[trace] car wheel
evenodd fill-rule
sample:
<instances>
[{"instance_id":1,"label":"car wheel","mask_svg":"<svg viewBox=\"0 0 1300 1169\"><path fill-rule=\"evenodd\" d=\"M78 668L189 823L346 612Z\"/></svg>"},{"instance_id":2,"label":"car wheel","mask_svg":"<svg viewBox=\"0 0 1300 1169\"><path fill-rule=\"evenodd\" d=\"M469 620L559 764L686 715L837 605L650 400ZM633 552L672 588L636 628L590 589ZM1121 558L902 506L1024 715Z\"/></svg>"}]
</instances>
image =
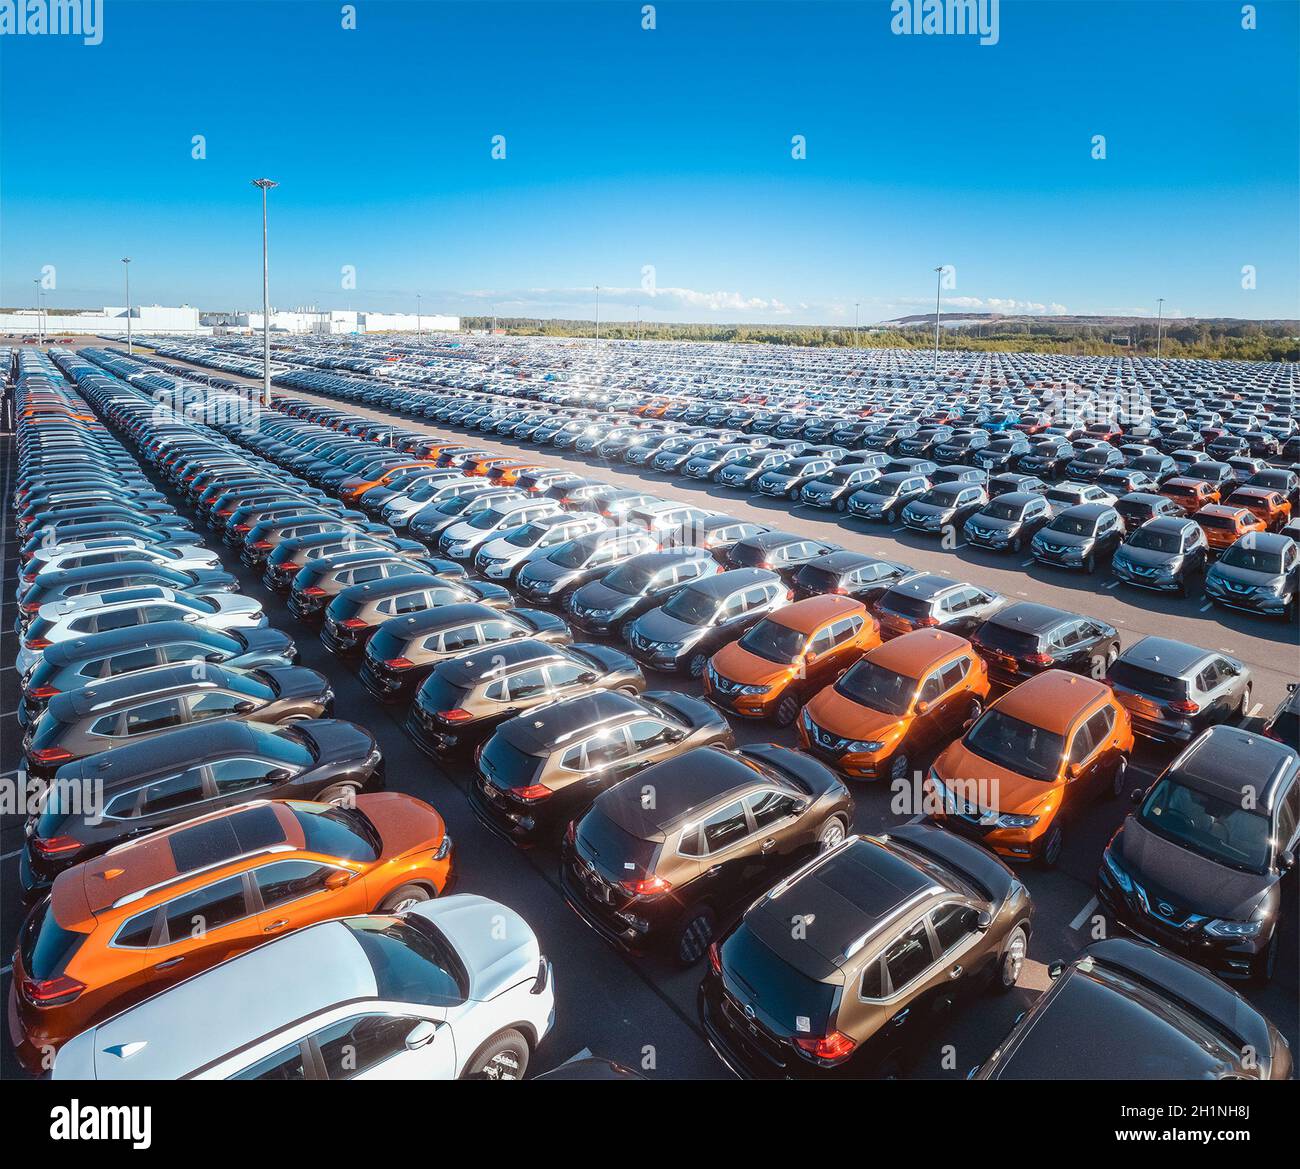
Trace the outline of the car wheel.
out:
<instances>
[{"instance_id":1,"label":"car wheel","mask_svg":"<svg viewBox=\"0 0 1300 1169\"><path fill-rule=\"evenodd\" d=\"M626 643L630 641L632 627L634 623L634 619L628 619L620 624L617 628L617 634L620 640Z\"/></svg>"},{"instance_id":2,"label":"car wheel","mask_svg":"<svg viewBox=\"0 0 1300 1169\"><path fill-rule=\"evenodd\" d=\"M405 884L390 892L380 903L376 912L387 914L399 914L430 898L428 890L422 886L411 884Z\"/></svg>"},{"instance_id":3,"label":"car wheel","mask_svg":"<svg viewBox=\"0 0 1300 1169\"><path fill-rule=\"evenodd\" d=\"M1015 536L1010 543L1010 550L1014 553L1018 553L1022 551L1023 543L1021 536Z\"/></svg>"},{"instance_id":4,"label":"car wheel","mask_svg":"<svg viewBox=\"0 0 1300 1169\"><path fill-rule=\"evenodd\" d=\"M1276 928L1264 953L1257 958L1251 970L1251 981L1257 986L1265 986L1272 980L1275 970L1278 947L1278 933Z\"/></svg>"},{"instance_id":5,"label":"car wheel","mask_svg":"<svg viewBox=\"0 0 1300 1169\"><path fill-rule=\"evenodd\" d=\"M1054 868L1059 861L1063 846L1064 833L1059 818L1050 827L1045 837L1039 859L1043 868Z\"/></svg>"},{"instance_id":6,"label":"car wheel","mask_svg":"<svg viewBox=\"0 0 1300 1169\"><path fill-rule=\"evenodd\" d=\"M800 703L798 696L792 693L788 693L780 699L773 716L773 720L777 726L784 727L791 725L799 715Z\"/></svg>"},{"instance_id":7,"label":"car wheel","mask_svg":"<svg viewBox=\"0 0 1300 1169\"><path fill-rule=\"evenodd\" d=\"M836 511L841 513L846 512L848 508L848 504L846 499L841 498L836 501L834 506Z\"/></svg>"},{"instance_id":8,"label":"car wheel","mask_svg":"<svg viewBox=\"0 0 1300 1169\"><path fill-rule=\"evenodd\" d=\"M1001 955L993 988L997 993L1007 993L1016 986L1027 954L1028 944L1028 932L1023 922L1017 924L1011 932Z\"/></svg>"},{"instance_id":9,"label":"car wheel","mask_svg":"<svg viewBox=\"0 0 1300 1169\"><path fill-rule=\"evenodd\" d=\"M889 768L890 781L895 783L907 780L911 772L911 760L905 750L899 750L891 758Z\"/></svg>"},{"instance_id":10,"label":"car wheel","mask_svg":"<svg viewBox=\"0 0 1300 1169\"><path fill-rule=\"evenodd\" d=\"M896 509L890 508L885 513L884 519L891 525L895 524L898 517Z\"/></svg>"},{"instance_id":11,"label":"car wheel","mask_svg":"<svg viewBox=\"0 0 1300 1169\"><path fill-rule=\"evenodd\" d=\"M618 688L619 692L628 696L635 698L639 695L639 691L633 686L625 686Z\"/></svg>"},{"instance_id":12,"label":"car wheel","mask_svg":"<svg viewBox=\"0 0 1300 1169\"><path fill-rule=\"evenodd\" d=\"M678 964L684 967L691 967L704 957L713 939L715 930L715 920L713 912L708 907L702 906L688 912L677 930L674 956Z\"/></svg>"},{"instance_id":13,"label":"car wheel","mask_svg":"<svg viewBox=\"0 0 1300 1169\"><path fill-rule=\"evenodd\" d=\"M968 709L967 718L972 722L979 719L983 712L983 705L979 699L972 699Z\"/></svg>"},{"instance_id":14,"label":"car wheel","mask_svg":"<svg viewBox=\"0 0 1300 1169\"><path fill-rule=\"evenodd\" d=\"M340 806L352 807L359 790L356 785L345 783L338 783L330 786L318 793L314 797L317 802Z\"/></svg>"},{"instance_id":15,"label":"car wheel","mask_svg":"<svg viewBox=\"0 0 1300 1169\"><path fill-rule=\"evenodd\" d=\"M1112 778L1112 782L1107 794L1110 798L1116 798L1122 794L1125 786L1127 770L1127 759L1122 757L1117 761Z\"/></svg>"},{"instance_id":16,"label":"car wheel","mask_svg":"<svg viewBox=\"0 0 1300 1169\"><path fill-rule=\"evenodd\" d=\"M1250 718L1252 688L1250 683L1248 682L1243 689L1238 712L1241 722L1244 723Z\"/></svg>"},{"instance_id":17,"label":"car wheel","mask_svg":"<svg viewBox=\"0 0 1300 1169\"><path fill-rule=\"evenodd\" d=\"M1095 555L1090 553L1085 559L1083 563L1084 572L1091 575L1095 572L1096 566L1096 562Z\"/></svg>"},{"instance_id":18,"label":"car wheel","mask_svg":"<svg viewBox=\"0 0 1300 1169\"><path fill-rule=\"evenodd\" d=\"M818 847L820 852L826 852L838 846L845 838L846 833L845 824L842 818L837 815L828 818L818 835Z\"/></svg>"},{"instance_id":19,"label":"car wheel","mask_svg":"<svg viewBox=\"0 0 1300 1169\"><path fill-rule=\"evenodd\" d=\"M529 1046L525 1037L513 1028L498 1033L482 1047L466 1065L461 1078L479 1080L523 1080L529 1061Z\"/></svg>"},{"instance_id":20,"label":"car wheel","mask_svg":"<svg viewBox=\"0 0 1300 1169\"><path fill-rule=\"evenodd\" d=\"M697 652L688 659L687 668L688 674L693 678L698 678L703 676L708 662L708 656L701 652Z\"/></svg>"}]
</instances>

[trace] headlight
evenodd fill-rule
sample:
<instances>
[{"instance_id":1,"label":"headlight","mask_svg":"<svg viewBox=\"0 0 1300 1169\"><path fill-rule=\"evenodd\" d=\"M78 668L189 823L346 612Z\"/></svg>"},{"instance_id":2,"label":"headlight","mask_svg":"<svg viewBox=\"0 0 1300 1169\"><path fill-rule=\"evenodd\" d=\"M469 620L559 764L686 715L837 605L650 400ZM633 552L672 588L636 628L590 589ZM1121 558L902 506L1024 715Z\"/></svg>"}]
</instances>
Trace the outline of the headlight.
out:
<instances>
[{"instance_id":1,"label":"headlight","mask_svg":"<svg viewBox=\"0 0 1300 1169\"><path fill-rule=\"evenodd\" d=\"M867 741L853 741L848 744L846 750L851 753L873 753L882 749L885 744L881 741Z\"/></svg>"},{"instance_id":2,"label":"headlight","mask_svg":"<svg viewBox=\"0 0 1300 1169\"><path fill-rule=\"evenodd\" d=\"M752 685L742 687L739 693L749 696L755 696L765 694L769 692L771 688L770 686L762 686Z\"/></svg>"},{"instance_id":3,"label":"headlight","mask_svg":"<svg viewBox=\"0 0 1300 1169\"><path fill-rule=\"evenodd\" d=\"M1106 868L1118 886L1126 893L1131 892L1132 888L1132 881L1130 877L1114 857L1108 848L1103 855L1103 860Z\"/></svg>"},{"instance_id":4,"label":"headlight","mask_svg":"<svg viewBox=\"0 0 1300 1169\"><path fill-rule=\"evenodd\" d=\"M1238 939L1254 937L1258 935L1263 925L1262 921L1235 921L1223 919L1214 919L1204 925L1204 931L1211 936L1226 939Z\"/></svg>"},{"instance_id":5,"label":"headlight","mask_svg":"<svg viewBox=\"0 0 1300 1169\"><path fill-rule=\"evenodd\" d=\"M997 815L996 823L998 828L1024 829L1032 827L1038 823L1040 817L1006 814Z\"/></svg>"}]
</instances>

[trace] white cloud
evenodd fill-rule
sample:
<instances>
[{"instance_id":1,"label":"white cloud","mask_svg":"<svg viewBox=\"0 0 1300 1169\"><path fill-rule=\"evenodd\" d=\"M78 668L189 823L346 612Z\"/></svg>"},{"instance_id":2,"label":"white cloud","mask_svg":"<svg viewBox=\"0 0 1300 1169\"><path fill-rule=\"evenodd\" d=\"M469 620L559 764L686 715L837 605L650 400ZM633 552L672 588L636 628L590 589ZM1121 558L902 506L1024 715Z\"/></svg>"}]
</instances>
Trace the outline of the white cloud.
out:
<instances>
[{"instance_id":1,"label":"white cloud","mask_svg":"<svg viewBox=\"0 0 1300 1169\"><path fill-rule=\"evenodd\" d=\"M607 287L602 285L599 294L602 306L612 304L655 310L659 314L672 311L745 313L784 315L791 310L779 299L748 296L732 291L702 291L680 287ZM594 312L595 288L531 288L523 290L473 290L463 295L482 301L495 303L499 308L543 308L553 311L564 308L575 310L580 317Z\"/></svg>"}]
</instances>

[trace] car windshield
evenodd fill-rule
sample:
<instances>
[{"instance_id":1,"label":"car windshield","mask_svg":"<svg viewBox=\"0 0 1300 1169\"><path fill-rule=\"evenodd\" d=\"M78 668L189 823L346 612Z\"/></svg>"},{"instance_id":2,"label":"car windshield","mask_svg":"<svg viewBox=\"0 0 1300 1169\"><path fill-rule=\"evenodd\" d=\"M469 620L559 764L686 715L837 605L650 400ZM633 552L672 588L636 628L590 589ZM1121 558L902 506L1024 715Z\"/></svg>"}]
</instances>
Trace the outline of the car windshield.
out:
<instances>
[{"instance_id":1,"label":"car windshield","mask_svg":"<svg viewBox=\"0 0 1300 1169\"><path fill-rule=\"evenodd\" d=\"M1127 542L1130 547L1167 553L1178 553L1181 548L1181 533L1176 531L1140 528Z\"/></svg>"},{"instance_id":2,"label":"car windshield","mask_svg":"<svg viewBox=\"0 0 1300 1169\"><path fill-rule=\"evenodd\" d=\"M382 849L382 841L370 820L358 809L339 806L332 806L319 810L308 810L295 806L293 813L304 834L306 851L340 859L362 862L372 862L378 858Z\"/></svg>"},{"instance_id":3,"label":"car windshield","mask_svg":"<svg viewBox=\"0 0 1300 1169\"><path fill-rule=\"evenodd\" d=\"M1019 519L1024 505L995 500L984 508L982 514L987 517L1011 521Z\"/></svg>"},{"instance_id":4,"label":"car windshield","mask_svg":"<svg viewBox=\"0 0 1300 1169\"><path fill-rule=\"evenodd\" d=\"M806 634L783 625L771 619L764 619L747 632L740 640L740 647L758 656L780 664L792 663L803 651L806 643Z\"/></svg>"},{"instance_id":5,"label":"car windshield","mask_svg":"<svg viewBox=\"0 0 1300 1169\"><path fill-rule=\"evenodd\" d=\"M675 594L663 607L663 612L667 615L691 625L704 625L712 620L717 610L717 600L700 589L687 588Z\"/></svg>"},{"instance_id":6,"label":"car windshield","mask_svg":"<svg viewBox=\"0 0 1300 1169\"><path fill-rule=\"evenodd\" d=\"M409 491L408 495L411 502L424 502L430 499L445 485L445 481L434 478L426 482L421 482Z\"/></svg>"},{"instance_id":7,"label":"car windshield","mask_svg":"<svg viewBox=\"0 0 1300 1169\"><path fill-rule=\"evenodd\" d=\"M1046 530L1050 532L1080 536L1092 536L1096 522L1091 518L1068 516L1062 516L1053 521Z\"/></svg>"},{"instance_id":8,"label":"car windshield","mask_svg":"<svg viewBox=\"0 0 1300 1169\"><path fill-rule=\"evenodd\" d=\"M507 514L492 508L486 508L467 522L471 528L481 531L490 530L506 520Z\"/></svg>"},{"instance_id":9,"label":"car windshield","mask_svg":"<svg viewBox=\"0 0 1300 1169\"><path fill-rule=\"evenodd\" d=\"M1166 775L1157 782L1139 810L1138 821L1153 832L1200 855L1233 868L1254 873L1266 873L1271 859L1270 824L1267 816L1242 807L1241 800L1226 800L1181 783L1177 775Z\"/></svg>"},{"instance_id":10,"label":"car windshield","mask_svg":"<svg viewBox=\"0 0 1300 1169\"><path fill-rule=\"evenodd\" d=\"M836 692L860 704L888 714L900 716L908 711L918 683L916 678L906 676L865 660L859 662L834 684Z\"/></svg>"},{"instance_id":11,"label":"car windshield","mask_svg":"<svg viewBox=\"0 0 1300 1169\"><path fill-rule=\"evenodd\" d=\"M1242 540L1224 552L1219 561L1222 566L1233 567L1262 573L1277 574L1282 571L1282 557L1280 551L1264 550L1250 547L1248 541Z\"/></svg>"},{"instance_id":12,"label":"car windshield","mask_svg":"<svg viewBox=\"0 0 1300 1169\"><path fill-rule=\"evenodd\" d=\"M962 740L967 749L1010 771L1043 781L1053 781L1058 777L1064 753L1063 737L993 709L983 714Z\"/></svg>"},{"instance_id":13,"label":"car windshield","mask_svg":"<svg viewBox=\"0 0 1300 1169\"><path fill-rule=\"evenodd\" d=\"M399 918L376 916L345 919L344 923L352 933L369 962L375 977L377 999L387 1002L424 1004L442 1007L455 1006L465 1001L469 990L467 972L455 950L434 924L417 915Z\"/></svg>"},{"instance_id":14,"label":"car windshield","mask_svg":"<svg viewBox=\"0 0 1300 1169\"><path fill-rule=\"evenodd\" d=\"M584 537L566 542L550 554L547 559L561 567L568 568L578 568L585 565L599 544L599 538L588 538Z\"/></svg>"},{"instance_id":15,"label":"car windshield","mask_svg":"<svg viewBox=\"0 0 1300 1169\"><path fill-rule=\"evenodd\" d=\"M514 547L526 548L531 547L538 543L546 533L547 529L541 525L534 523L530 523L515 529L506 536L506 543Z\"/></svg>"},{"instance_id":16,"label":"car windshield","mask_svg":"<svg viewBox=\"0 0 1300 1169\"><path fill-rule=\"evenodd\" d=\"M603 578L601 583L613 590L631 596L640 595L648 585L654 574L655 569L629 564L615 569Z\"/></svg>"}]
</instances>

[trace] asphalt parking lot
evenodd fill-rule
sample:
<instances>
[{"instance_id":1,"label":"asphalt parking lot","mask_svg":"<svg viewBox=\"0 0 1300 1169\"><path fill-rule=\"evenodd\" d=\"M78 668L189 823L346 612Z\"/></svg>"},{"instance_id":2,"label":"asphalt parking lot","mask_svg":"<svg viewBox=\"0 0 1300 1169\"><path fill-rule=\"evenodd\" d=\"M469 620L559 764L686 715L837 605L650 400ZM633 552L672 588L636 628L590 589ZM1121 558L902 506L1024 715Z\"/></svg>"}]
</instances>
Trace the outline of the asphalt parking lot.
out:
<instances>
[{"instance_id":1,"label":"asphalt parking lot","mask_svg":"<svg viewBox=\"0 0 1300 1169\"><path fill-rule=\"evenodd\" d=\"M405 710L390 711L373 701L350 672L231 556L225 565L239 576L245 592L262 600L271 623L298 636L303 664L328 673L338 694L337 713L371 727L385 752L390 786L429 801L444 815L456 843L458 887L495 897L518 909L534 928L557 968L557 1026L533 1065L542 1071L586 1049L667 1078L726 1076L704 1042L694 1011L698 972L678 970L659 959L625 959L590 932L566 906L559 891L554 850L521 851L485 829L468 808L464 771L446 772L414 747L397 725ZM1105 619L1118 629L1126 645L1154 632L1231 653L1252 667L1257 714L1271 710L1296 672L1295 630L1256 618L1203 608L1203 600L1159 597L1108 586L1107 578L1073 576L965 547L947 551L921 537L726 490L715 485L671 479L554 450L494 442L473 432L473 442L491 450L529 455L622 485L646 487L665 497L693 502L797 532L829 536L849 548L906 561L913 566ZM982 1000L951 1019L907 1071L916 1078L960 1077L986 1057L1020 1012L1047 984L1046 963L1070 956L1096 937L1095 876L1102 848L1129 807L1118 801L1094 805L1074 824L1059 866L1054 871L1028 870L1025 878L1037 905L1036 927L1021 988L1006 998ZM1300 947L1293 882L1284 913L1282 948L1275 980L1267 989L1246 991L1292 1043L1300 1039L1297 982ZM6 526L4 550L5 593L0 656L0 772L15 768L19 737L12 713L17 701L12 589L15 551ZM8 816L0 827L0 920L6 957L3 990L8 995L8 959L20 920L15 876L21 824ZM882 785L855 785L857 831L879 831L908 818L891 808L891 792ZM1144 745L1132 762L1132 787L1145 782L1170 756ZM738 725L739 740L793 743L793 733L765 725ZM650 674L651 687L698 692L697 682ZM12 440L6 440L3 482L11 483ZM420 421L419 428L459 438L463 433ZM395 416L347 404L357 414L391 419ZM19 1074L6 1050L0 1075Z\"/></svg>"}]
</instances>

